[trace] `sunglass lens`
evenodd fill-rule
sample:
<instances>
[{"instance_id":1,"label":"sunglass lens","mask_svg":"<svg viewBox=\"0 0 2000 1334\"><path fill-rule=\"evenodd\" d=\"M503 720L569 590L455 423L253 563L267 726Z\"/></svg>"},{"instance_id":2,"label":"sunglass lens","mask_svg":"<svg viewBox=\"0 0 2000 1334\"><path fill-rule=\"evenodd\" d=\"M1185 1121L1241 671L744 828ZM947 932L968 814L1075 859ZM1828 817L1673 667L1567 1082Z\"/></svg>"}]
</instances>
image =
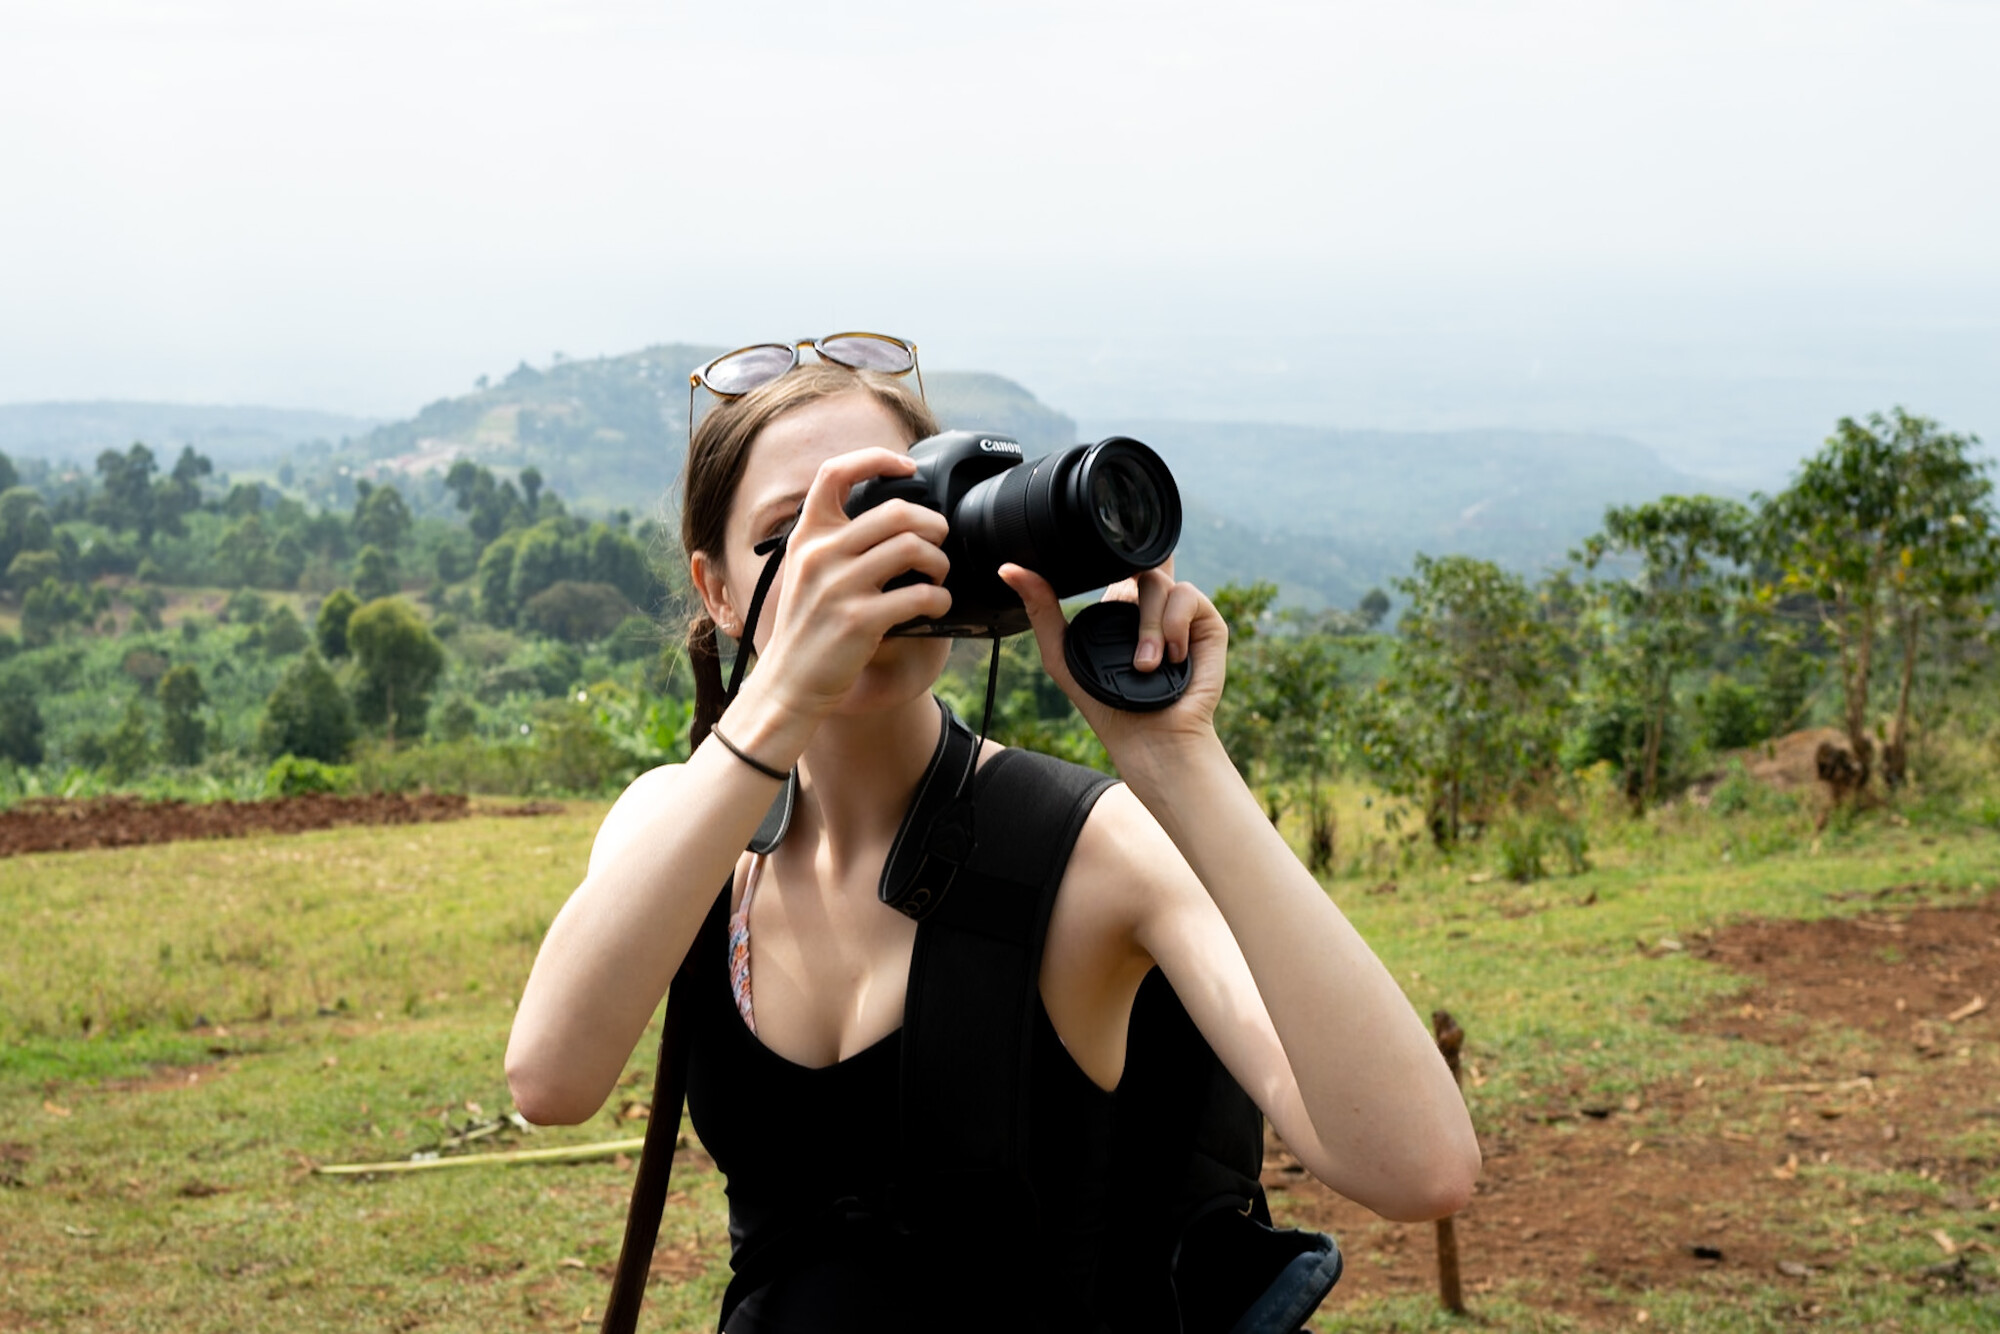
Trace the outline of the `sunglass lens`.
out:
<instances>
[{"instance_id":1,"label":"sunglass lens","mask_svg":"<svg viewBox=\"0 0 2000 1334\"><path fill-rule=\"evenodd\" d=\"M903 374L914 368L914 357L909 347L901 342L878 335L860 334L841 334L819 340L813 347L825 358L850 369L876 371L889 374Z\"/></svg>"},{"instance_id":2,"label":"sunglass lens","mask_svg":"<svg viewBox=\"0 0 2000 1334\"><path fill-rule=\"evenodd\" d=\"M702 373L703 383L716 394L732 396L744 394L787 373L795 362L792 347L772 344L748 347L721 358L707 366Z\"/></svg>"}]
</instances>

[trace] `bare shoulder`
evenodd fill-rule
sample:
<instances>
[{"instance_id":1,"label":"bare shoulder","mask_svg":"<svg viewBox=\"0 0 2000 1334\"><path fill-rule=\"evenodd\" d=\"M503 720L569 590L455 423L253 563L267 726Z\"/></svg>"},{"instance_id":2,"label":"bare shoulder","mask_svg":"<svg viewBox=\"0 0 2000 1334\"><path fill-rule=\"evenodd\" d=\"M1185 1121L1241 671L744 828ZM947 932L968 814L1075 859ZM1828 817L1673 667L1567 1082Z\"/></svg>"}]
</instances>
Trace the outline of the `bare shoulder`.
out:
<instances>
[{"instance_id":1,"label":"bare shoulder","mask_svg":"<svg viewBox=\"0 0 2000 1334\"><path fill-rule=\"evenodd\" d=\"M1130 789L1120 782L1103 792L1080 833L1063 881L1063 892L1088 899L1122 919L1125 929L1137 935L1148 921L1191 893L1205 900L1206 895L1177 847Z\"/></svg>"},{"instance_id":2,"label":"bare shoulder","mask_svg":"<svg viewBox=\"0 0 2000 1334\"><path fill-rule=\"evenodd\" d=\"M685 765L670 764L657 767L639 775L623 791L601 823L593 845L591 861L593 869L603 861L615 857L636 835L649 817L672 798L683 777Z\"/></svg>"}]
</instances>

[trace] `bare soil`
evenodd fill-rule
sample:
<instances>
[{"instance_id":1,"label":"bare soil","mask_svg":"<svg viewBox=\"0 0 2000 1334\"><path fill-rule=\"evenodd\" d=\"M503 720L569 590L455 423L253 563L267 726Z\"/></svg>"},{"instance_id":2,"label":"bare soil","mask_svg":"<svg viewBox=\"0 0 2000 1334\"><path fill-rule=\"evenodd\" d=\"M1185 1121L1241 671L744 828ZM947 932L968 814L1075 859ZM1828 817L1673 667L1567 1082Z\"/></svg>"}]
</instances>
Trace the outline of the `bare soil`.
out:
<instances>
[{"instance_id":1,"label":"bare soil","mask_svg":"<svg viewBox=\"0 0 2000 1334\"><path fill-rule=\"evenodd\" d=\"M31 799L0 813L0 858L31 853L120 847L193 839L229 838L268 833L291 833L360 825L396 825L459 819L472 813L467 798L460 794L374 794L347 796L320 794L241 802L192 803L176 800L148 801L125 795L78 801L50 798ZM544 803L489 812L532 814L559 807Z\"/></svg>"},{"instance_id":2,"label":"bare soil","mask_svg":"<svg viewBox=\"0 0 2000 1334\"><path fill-rule=\"evenodd\" d=\"M1577 1088L1542 1090L1503 1115L1485 1114L1485 1172L1473 1203L1454 1220L1468 1305L1502 1281L1532 1280L1538 1306L1558 1309L1588 1326L1627 1324L1651 1293L1682 1288L1719 1293L1773 1284L1798 1288L1797 1318L1815 1314L1822 1275L1837 1271L1918 1291L1987 1292L2000 1236L2000 1202L1977 1194L2000 1162L1963 1153L1966 1132L2000 1117L1999 1092L1986 1051L2000 1024L2000 902L1999 898L1968 908L1876 912L1847 920L1753 922L1735 925L1694 946L1697 956L1756 979L1749 991L1694 1019L1691 1032L1775 1047L1797 1057L1800 1075L1753 1084L1719 1073L1690 1085L1654 1087L1616 1107L1589 1105ZM1280 1220L1332 1230L1351 1260L1325 1310L1372 1295L1437 1292L1435 1225L1388 1223L1325 1190L1274 1140L1263 1177ZM1940 1231L1953 1241L1906 1274L1874 1273L1849 1258L1860 1230L1887 1223L1897 1237L1925 1239ZM1827 1166L1913 1174L1924 1188L1850 1192L1822 1171Z\"/></svg>"}]
</instances>

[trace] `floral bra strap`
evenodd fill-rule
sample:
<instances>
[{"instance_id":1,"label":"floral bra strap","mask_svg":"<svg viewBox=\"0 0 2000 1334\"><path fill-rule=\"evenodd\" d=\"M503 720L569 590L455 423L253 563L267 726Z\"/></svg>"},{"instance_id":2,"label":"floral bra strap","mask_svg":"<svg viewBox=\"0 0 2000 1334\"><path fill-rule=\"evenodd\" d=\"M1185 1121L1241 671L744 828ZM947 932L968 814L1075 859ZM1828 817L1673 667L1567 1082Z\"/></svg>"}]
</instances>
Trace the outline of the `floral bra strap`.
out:
<instances>
[{"instance_id":1,"label":"floral bra strap","mask_svg":"<svg viewBox=\"0 0 2000 1334\"><path fill-rule=\"evenodd\" d=\"M753 1034L757 1031L751 989L750 934L749 915L753 898L766 858L761 854L754 854L748 870L741 902L729 919L728 938L728 963L731 991L738 1011L745 1025Z\"/></svg>"}]
</instances>

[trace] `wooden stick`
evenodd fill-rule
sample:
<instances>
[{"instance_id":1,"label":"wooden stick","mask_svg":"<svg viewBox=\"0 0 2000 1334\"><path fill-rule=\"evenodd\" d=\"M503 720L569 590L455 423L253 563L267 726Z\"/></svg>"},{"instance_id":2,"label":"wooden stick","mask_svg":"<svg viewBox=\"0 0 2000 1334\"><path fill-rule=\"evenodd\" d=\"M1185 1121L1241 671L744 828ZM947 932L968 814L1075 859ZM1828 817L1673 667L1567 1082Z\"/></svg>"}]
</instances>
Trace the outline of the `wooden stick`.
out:
<instances>
[{"instance_id":1,"label":"wooden stick","mask_svg":"<svg viewBox=\"0 0 2000 1334\"><path fill-rule=\"evenodd\" d=\"M316 1174L334 1176L359 1175L377 1173L402 1173L468 1166L506 1165L535 1162L580 1162L613 1157L622 1153L635 1152L643 1146L644 1138L629 1138L593 1144L436 1158L416 1161L402 1160L387 1162L318 1166L313 1169Z\"/></svg>"},{"instance_id":2,"label":"wooden stick","mask_svg":"<svg viewBox=\"0 0 2000 1334\"><path fill-rule=\"evenodd\" d=\"M1457 1315L1466 1314L1461 1282L1458 1250L1453 1217L1446 1217L1436 1221L1440 1300L1446 1310ZM1462 1029L1447 1011L1435 1010L1432 1018L1436 1042L1456 1082L1463 1086L1459 1058L1465 1035Z\"/></svg>"}]
</instances>

